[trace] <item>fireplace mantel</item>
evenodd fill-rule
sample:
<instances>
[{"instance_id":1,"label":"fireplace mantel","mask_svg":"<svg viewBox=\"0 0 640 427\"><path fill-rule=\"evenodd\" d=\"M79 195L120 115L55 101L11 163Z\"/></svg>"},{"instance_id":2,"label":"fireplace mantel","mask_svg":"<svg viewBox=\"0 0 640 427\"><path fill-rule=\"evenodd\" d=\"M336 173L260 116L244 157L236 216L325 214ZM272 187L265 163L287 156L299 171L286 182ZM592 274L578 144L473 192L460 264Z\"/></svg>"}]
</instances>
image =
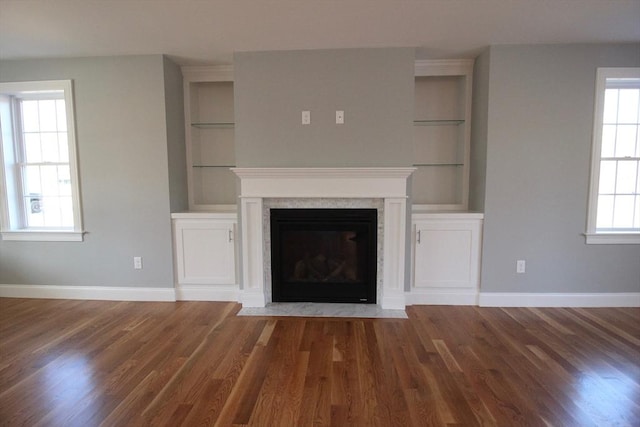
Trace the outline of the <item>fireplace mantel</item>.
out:
<instances>
[{"instance_id":1,"label":"fireplace mantel","mask_svg":"<svg viewBox=\"0 0 640 427\"><path fill-rule=\"evenodd\" d=\"M240 197L259 197L263 198L288 197L304 198L315 197L348 198L368 198L407 197L406 187L407 179L416 168L233 168L232 170L241 180L241 192Z\"/></svg>"},{"instance_id":2,"label":"fireplace mantel","mask_svg":"<svg viewBox=\"0 0 640 427\"><path fill-rule=\"evenodd\" d=\"M335 198L346 199L379 198L384 200L383 250L383 271L377 273L383 276L380 305L385 309L404 309L405 260L407 188L407 179L415 169L410 167L404 168L370 167L372 168L233 168L232 170L240 179L240 193L241 205L243 294L242 301L244 307L264 307L268 302L269 292L265 289L264 276L263 243L263 198Z\"/></svg>"}]
</instances>

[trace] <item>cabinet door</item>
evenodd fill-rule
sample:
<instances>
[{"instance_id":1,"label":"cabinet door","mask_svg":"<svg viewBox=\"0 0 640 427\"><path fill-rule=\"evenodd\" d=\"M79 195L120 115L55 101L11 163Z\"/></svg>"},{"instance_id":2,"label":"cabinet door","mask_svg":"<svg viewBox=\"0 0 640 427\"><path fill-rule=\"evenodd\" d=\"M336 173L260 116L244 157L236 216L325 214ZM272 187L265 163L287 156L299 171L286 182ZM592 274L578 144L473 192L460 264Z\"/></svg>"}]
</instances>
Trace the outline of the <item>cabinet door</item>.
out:
<instances>
[{"instance_id":1,"label":"cabinet door","mask_svg":"<svg viewBox=\"0 0 640 427\"><path fill-rule=\"evenodd\" d=\"M414 285L415 289L426 288L460 288L473 289L477 288L479 280L480 244L481 223L479 221L459 220L450 221L444 220L425 220L415 223L414 230Z\"/></svg>"},{"instance_id":2,"label":"cabinet door","mask_svg":"<svg viewBox=\"0 0 640 427\"><path fill-rule=\"evenodd\" d=\"M177 279L179 284L235 284L235 226L234 222L199 219L197 220L175 220L174 225L176 252Z\"/></svg>"}]
</instances>

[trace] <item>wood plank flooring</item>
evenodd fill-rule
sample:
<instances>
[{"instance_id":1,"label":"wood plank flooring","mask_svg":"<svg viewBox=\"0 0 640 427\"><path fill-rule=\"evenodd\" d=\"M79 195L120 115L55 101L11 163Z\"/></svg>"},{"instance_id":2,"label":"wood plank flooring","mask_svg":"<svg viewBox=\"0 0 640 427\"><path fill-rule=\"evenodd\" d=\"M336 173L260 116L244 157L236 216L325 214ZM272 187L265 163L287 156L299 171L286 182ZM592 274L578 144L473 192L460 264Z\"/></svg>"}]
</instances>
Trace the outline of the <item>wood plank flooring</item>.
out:
<instances>
[{"instance_id":1,"label":"wood plank flooring","mask_svg":"<svg viewBox=\"0 0 640 427\"><path fill-rule=\"evenodd\" d=\"M202 302L153 303L52 300L0 299L0 425L59 426L449 426L497 425L502 426L640 426L640 309L542 309L415 306L407 308L409 319L349 319L238 317L239 304Z\"/></svg>"}]
</instances>

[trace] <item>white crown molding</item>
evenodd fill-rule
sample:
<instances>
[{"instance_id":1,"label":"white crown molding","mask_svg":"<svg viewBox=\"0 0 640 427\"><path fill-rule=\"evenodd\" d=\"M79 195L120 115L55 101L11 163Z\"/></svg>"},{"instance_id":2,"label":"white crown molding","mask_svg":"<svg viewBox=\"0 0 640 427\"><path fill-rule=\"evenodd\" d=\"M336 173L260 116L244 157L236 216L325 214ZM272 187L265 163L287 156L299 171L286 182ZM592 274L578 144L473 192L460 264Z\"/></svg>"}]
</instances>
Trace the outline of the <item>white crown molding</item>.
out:
<instances>
[{"instance_id":1,"label":"white crown molding","mask_svg":"<svg viewBox=\"0 0 640 427\"><path fill-rule=\"evenodd\" d=\"M184 66L180 68L183 76L186 81L195 82L220 81L233 81L234 77L233 65L216 65L212 66Z\"/></svg>"},{"instance_id":2,"label":"white crown molding","mask_svg":"<svg viewBox=\"0 0 640 427\"><path fill-rule=\"evenodd\" d=\"M471 74L473 70L474 60L472 59L445 59L441 60L416 60L414 67L415 76L429 76L464 75Z\"/></svg>"}]
</instances>

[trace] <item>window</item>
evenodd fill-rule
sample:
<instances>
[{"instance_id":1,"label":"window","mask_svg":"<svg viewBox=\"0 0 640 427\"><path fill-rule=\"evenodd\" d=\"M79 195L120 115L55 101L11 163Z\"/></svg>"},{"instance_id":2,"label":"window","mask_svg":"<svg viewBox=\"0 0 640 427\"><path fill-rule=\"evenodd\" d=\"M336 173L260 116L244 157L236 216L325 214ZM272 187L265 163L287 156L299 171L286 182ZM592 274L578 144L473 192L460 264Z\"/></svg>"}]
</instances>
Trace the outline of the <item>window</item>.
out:
<instances>
[{"instance_id":1,"label":"window","mask_svg":"<svg viewBox=\"0 0 640 427\"><path fill-rule=\"evenodd\" d=\"M0 216L2 238L6 240L37 240L82 241L82 228L76 158L75 125L73 111L72 84L70 80L54 81L0 83L0 149L3 161L0 176L2 178Z\"/></svg>"},{"instance_id":2,"label":"window","mask_svg":"<svg viewBox=\"0 0 640 427\"><path fill-rule=\"evenodd\" d=\"M587 243L629 243L640 244L640 68L599 68L597 74L593 148L588 221L587 226Z\"/></svg>"}]
</instances>

